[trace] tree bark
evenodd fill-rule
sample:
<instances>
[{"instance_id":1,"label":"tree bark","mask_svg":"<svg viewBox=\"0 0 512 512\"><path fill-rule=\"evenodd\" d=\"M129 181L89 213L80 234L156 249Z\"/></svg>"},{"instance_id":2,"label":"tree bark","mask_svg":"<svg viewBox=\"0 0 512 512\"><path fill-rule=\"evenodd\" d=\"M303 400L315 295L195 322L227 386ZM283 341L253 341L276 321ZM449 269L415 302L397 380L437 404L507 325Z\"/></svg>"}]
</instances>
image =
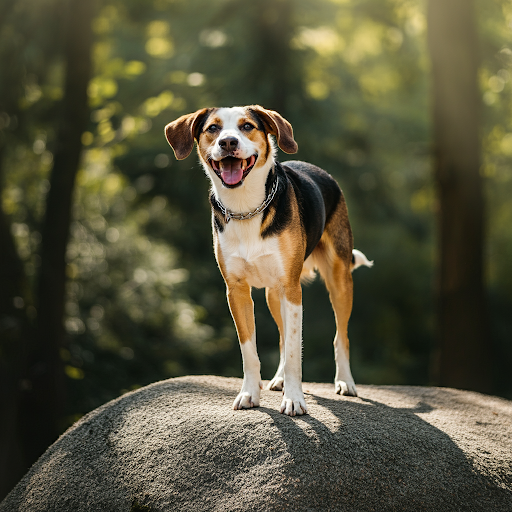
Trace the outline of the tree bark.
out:
<instances>
[{"instance_id":1,"label":"tree bark","mask_svg":"<svg viewBox=\"0 0 512 512\"><path fill-rule=\"evenodd\" d=\"M53 167L50 179L50 190L47 197L45 218L42 229L41 262L37 296L38 312L36 344L32 347L29 368L32 392L28 395L24 406L25 416L23 420L25 431L27 462L34 461L61 432L65 398L65 381L60 351L65 345L65 331L63 323L66 289L66 252L72 215L73 192L82 149L81 138L88 121L88 109L87 88L91 75L92 20L95 1L69 0L68 4L65 56L66 69L64 94Z\"/></svg>"},{"instance_id":2,"label":"tree bark","mask_svg":"<svg viewBox=\"0 0 512 512\"><path fill-rule=\"evenodd\" d=\"M253 3L254 16L249 33L253 40L255 50L252 55L251 72L244 78L247 88L266 100L267 107L277 111L287 118L292 114L294 108L290 104L290 92L297 90L298 73L291 58L290 42L293 36L293 21L294 3L290 0L259 0Z\"/></svg>"},{"instance_id":3,"label":"tree bark","mask_svg":"<svg viewBox=\"0 0 512 512\"><path fill-rule=\"evenodd\" d=\"M0 419L0 471L0 501L24 473L22 441L19 434L18 427L19 406L26 348L27 333L28 328L23 305L20 301L24 294L25 277L22 263L17 253L9 223L0 204L0 351ZM3 148L0 147L0 198L2 191Z\"/></svg>"},{"instance_id":4,"label":"tree bark","mask_svg":"<svg viewBox=\"0 0 512 512\"><path fill-rule=\"evenodd\" d=\"M439 202L438 223L438 257L437 312L438 346L435 372L440 385L487 392L491 390L490 367L490 339L484 285L484 210L483 185L480 173L481 153L479 132L480 112L480 99L477 77L479 51L474 16L474 4L472 0L428 0L428 41L432 64L433 94L434 163Z\"/></svg>"}]
</instances>

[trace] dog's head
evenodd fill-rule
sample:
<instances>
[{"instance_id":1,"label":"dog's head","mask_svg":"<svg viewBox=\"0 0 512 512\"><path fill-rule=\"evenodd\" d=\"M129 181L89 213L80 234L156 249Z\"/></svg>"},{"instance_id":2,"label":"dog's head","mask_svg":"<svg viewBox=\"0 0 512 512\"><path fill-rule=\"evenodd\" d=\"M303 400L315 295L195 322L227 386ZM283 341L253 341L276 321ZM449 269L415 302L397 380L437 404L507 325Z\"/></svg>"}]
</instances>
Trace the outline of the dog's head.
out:
<instances>
[{"instance_id":1,"label":"dog's head","mask_svg":"<svg viewBox=\"0 0 512 512\"><path fill-rule=\"evenodd\" d=\"M190 155L196 139L198 146L198 151L204 167L214 179L218 178L224 187L233 188L240 186L251 171L267 167L268 160L273 158L273 145L270 135L274 135L280 148L287 153L296 153L298 148L293 136L292 125L279 114L257 105L243 107L203 109L181 117L166 126L165 133L168 141L173 149L177 159L181 160Z\"/></svg>"}]
</instances>

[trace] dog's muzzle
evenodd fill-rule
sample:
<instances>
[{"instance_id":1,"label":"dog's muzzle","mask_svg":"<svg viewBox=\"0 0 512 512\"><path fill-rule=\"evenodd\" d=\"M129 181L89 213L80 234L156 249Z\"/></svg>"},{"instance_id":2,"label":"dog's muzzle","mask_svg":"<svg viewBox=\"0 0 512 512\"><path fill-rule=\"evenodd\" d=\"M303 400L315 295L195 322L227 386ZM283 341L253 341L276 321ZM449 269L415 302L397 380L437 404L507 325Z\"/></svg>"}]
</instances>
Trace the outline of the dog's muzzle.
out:
<instances>
[{"instance_id":1,"label":"dog's muzzle","mask_svg":"<svg viewBox=\"0 0 512 512\"><path fill-rule=\"evenodd\" d=\"M212 168L226 187L233 188L241 185L246 177L254 166L257 159L257 155L253 155L246 159L236 158L232 156L228 156L218 161L211 159L209 162Z\"/></svg>"}]
</instances>

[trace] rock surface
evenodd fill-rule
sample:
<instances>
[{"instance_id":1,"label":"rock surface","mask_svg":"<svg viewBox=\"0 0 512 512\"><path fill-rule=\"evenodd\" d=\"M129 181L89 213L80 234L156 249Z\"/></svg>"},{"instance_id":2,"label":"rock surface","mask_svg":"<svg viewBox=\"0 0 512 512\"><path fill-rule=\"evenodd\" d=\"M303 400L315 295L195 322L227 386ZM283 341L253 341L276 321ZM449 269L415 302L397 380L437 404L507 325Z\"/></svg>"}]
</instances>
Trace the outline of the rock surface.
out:
<instances>
[{"instance_id":1,"label":"rock surface","mask_svg":"<svg viewBox=\"0 0 512 512\"><path fill-rule=\"evenodd\" d=\"M231 405L241 386L241 380L206 376L178 378L160 382L122 396L85 416L55 442L0 505L0 512L31 511L272 511L283 510L306 511L512 511L512 402L498 398L445 388L381 386L359 386L359 399L335 395L332 384L303 384L310 415L292 418L279 414L280 392L263 391L260 408L233 412Z\"/></svg>"}]
</instances>

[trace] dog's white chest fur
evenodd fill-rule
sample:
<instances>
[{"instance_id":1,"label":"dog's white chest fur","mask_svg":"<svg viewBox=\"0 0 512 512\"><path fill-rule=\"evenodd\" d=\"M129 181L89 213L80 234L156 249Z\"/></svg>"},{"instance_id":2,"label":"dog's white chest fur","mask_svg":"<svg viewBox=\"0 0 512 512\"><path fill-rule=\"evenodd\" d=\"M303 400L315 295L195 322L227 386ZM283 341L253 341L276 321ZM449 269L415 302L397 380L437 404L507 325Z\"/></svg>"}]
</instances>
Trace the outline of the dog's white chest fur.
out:
<instances>
[{"instance_id":1,"label":"dog's white chest fur","mask_svg":"<svg viewBox=\"0 0 512 512\"><path fill-rule=\"evenodd\" d=\"M278 240L276 237L260 238L261 216L242 221L232 220L225 226L225 230L217 235L227 272L236 275L245 277L249 285L257 288L272 287L283 274L282 258L280 253Z\"/></svg>"}]
</instances>

